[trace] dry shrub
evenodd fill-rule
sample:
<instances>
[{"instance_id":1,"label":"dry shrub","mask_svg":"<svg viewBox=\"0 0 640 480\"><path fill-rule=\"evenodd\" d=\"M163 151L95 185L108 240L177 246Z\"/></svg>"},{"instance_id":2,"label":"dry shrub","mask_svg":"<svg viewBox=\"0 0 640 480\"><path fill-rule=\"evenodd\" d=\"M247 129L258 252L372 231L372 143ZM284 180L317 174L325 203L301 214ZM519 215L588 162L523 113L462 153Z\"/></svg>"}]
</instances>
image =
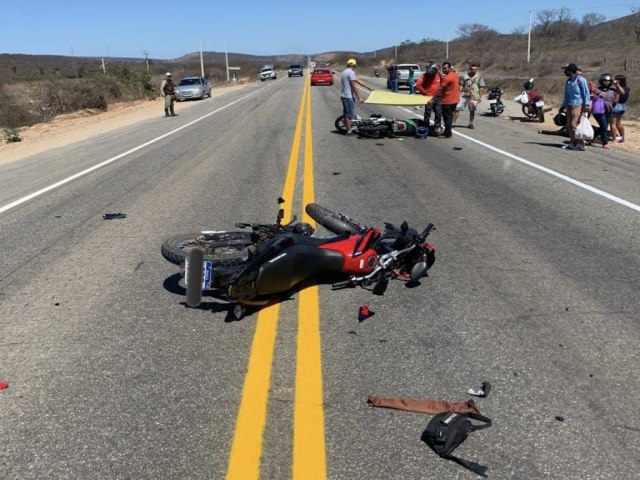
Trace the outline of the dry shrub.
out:
<instances>
[{"instance_id":1,"label":"dry shrub","mask_svg":"<svg viewBox=\"0 0 640 480\"><path fill-rule=\"evenodd\" d=\"M4 128L12 130L21 126L32 125L38 121L36 116L31 112L27 106L20 103L16 97L8 93L2 84L0 84L0 128Z\"/></svg>"},{"instance_id":2,"label":"dry shrub","mask_svg":"<svg viewBox=\"0 0 640 480\"><path fill-rule=\"evenodd\" d=\"M92 81L64 79L62 80L50 80L41 82L36 90L35 97L35 102L43 113L43 119L49 118L62 113L66 113L84 109L92 109L107 110L108 105L104 95Z\"/></svg>"}]
</instances>

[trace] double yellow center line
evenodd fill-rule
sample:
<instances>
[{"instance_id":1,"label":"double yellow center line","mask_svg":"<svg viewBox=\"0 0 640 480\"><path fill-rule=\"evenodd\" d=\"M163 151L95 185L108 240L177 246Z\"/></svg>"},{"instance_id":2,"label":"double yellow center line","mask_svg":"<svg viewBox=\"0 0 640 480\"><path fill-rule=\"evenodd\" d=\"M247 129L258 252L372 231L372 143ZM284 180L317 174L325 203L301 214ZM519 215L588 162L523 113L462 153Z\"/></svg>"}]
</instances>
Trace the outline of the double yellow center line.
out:
<instances>
[{"instance_id":1,"label":"double yellow center line","mask_svg":"<svg viewBox=\"0 0 640 480\"><path fill-rule=\"evenodd\" d=\"M325 445L318 287L310 286L299 293L297 350L292 459L292 479L326 479L326 458ZM266 420L272 366L279 314L279 304L275 303L261 310L258 315L248 365L227 471L227 480L250 480L259 478L263 438ZM302 206L314 201L312 135L310 84L307 80L304 87L297 119L286 178L282 196L285 200L283 223L291 220L303 124L306 116L305 132ZM303 220L315 226L315 222L304 213Z\"/></svg>"}]
</instances>

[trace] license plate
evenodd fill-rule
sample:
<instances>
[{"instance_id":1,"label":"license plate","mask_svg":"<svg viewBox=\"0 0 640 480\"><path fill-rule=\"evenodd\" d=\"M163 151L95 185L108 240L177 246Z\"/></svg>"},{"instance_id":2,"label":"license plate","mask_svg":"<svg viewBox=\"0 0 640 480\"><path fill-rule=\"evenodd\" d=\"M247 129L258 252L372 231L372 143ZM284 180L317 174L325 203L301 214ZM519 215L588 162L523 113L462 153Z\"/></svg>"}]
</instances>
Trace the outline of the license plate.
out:
<instances>
[{"instance_id":1,"label":"license plate","mask_svg":"<svg viewBox=\"0 0 640 480\"><path fill-rule=\"evenodd\" d=\"M538 107L543 107L544 105L544 103L541 99L534 104Z\"/></svg>"},{"instance_id":2,"label":"license plate","mask_svg":"<svg viewBox=\"0 0 640 480\"><path fill-rule=\"evenodd\" d=\"M201 286L202 290L211 289L212 269L212 262L206 259L203 263L203 274ZM189 275L189 262L188 257L185 260L185 275L184 277L185 281L185 285L187 284Z\"/></svg>"},{"instance_id":3,"label":"license plate","mask_svg":"<svg viewBox=\"0 0 640 480\"><path fill-rule=\"evenodd\" d=\"M491 104L496 104L497 102L497 100L495 99L490 99L489 102Z\"/></svg>"}]
</instances>

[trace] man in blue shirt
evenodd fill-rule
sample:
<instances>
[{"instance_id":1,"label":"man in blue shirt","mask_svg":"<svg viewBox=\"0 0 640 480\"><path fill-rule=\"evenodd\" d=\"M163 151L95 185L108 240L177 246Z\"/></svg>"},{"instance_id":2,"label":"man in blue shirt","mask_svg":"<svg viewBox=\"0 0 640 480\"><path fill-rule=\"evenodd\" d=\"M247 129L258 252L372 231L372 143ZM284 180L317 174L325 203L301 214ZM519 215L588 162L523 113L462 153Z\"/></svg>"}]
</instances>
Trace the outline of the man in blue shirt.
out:
<instances>
[{"instance_id":1,"label":"man in blue shirt","mask_svg":"<svg viewBox=\"0 0 640 480\"><path fill-rule=\"evenodd\" d=\"M589 112L590 106L590 97L587 82L585 78L578 74L578 68L575 63L570 63L562 67L567 78L565 86L562 108L566 111L570 142L565 148L570 150L585 151L584 139L576 139L575 135L577 127L582 117Z\"/></svg>"},{"instance_id":2,"label":"man in blue shirt","mask_svg":"<svg viewBox=\"0 0 640 480\"><path fill-rule=\"evenodd\" d=\"M354 69L357 63L355 59L352 58L347 61L347 68L343 71L341 79L341 85L342 89L341 94L341 99L343 107L343 114L345 118L346 135L352 135L352 119L356 118L355 107L357 98L360 103L364 102L358 91L357 84L372 92L373 89L356 78L356 75Z\"/></svg>"}]
</instances>

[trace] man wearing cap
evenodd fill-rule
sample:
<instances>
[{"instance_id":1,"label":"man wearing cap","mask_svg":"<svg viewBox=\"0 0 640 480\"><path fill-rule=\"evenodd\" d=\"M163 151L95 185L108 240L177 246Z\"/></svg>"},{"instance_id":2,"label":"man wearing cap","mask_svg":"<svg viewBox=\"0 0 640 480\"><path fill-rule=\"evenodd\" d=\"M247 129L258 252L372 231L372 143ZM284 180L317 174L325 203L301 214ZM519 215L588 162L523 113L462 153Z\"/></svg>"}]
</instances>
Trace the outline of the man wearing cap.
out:
<instances>
[{"instance_id":1,"label":"man wearing cap","mask_svg":"<svg viewBox=\"0 0 640 480\"><path fill-rule=\"evenodd\" d=\"M587 114L590 109L590 96L587 82L585 78L578 74L579 69L574 63L570 63L562 67L567 78L565 86L562 108L566 111L570 142L565 148L570 150L585 151L584 139L576 139L575 135L577 127L583 115Z\"/></svg>"},{"instance_id":2,"label":"man wearing cap","mask_svg":"<svg viewBox=\"0 0 640 480\"><path fill-rule=\"evenodd\" d=\"M352 135L352 119L356 118L355 108L356 106L356 99L363 104L363 100L358 90L357 84L370 91L374 90L373 89L356 78L356 75L354 69L357 63L355 59L352 58L347 61L347 68L342 72L341 83L342 90L341 97L343 108L343 114L345 118L346 134L348 135Z\"/></svg>"},{"instance_id":3,"label":"man wearing cap","mask_svg":"<svg viewBox=\"0 0 640 480\"><path fill-rule=\"evenodd\" d=\"M171 73L167 72L164 79L161 84L161 92L165 99L164 110L166 117L173 116L177 116L174 111L175 91L175 86L173 82Z\"/></svg>"}]
</instances>

